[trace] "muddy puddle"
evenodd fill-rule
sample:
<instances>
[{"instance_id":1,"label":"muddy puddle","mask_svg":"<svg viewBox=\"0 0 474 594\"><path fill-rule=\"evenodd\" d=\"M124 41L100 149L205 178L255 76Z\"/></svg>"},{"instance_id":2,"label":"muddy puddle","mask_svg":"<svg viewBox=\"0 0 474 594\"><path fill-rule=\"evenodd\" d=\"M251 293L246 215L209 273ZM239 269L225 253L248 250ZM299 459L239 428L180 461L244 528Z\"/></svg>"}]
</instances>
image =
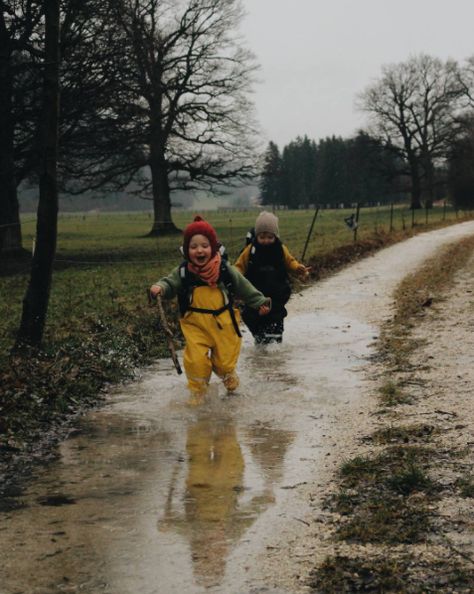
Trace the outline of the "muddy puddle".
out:
<instances>
[{"instance_id":1,"label":"muddy puddle","mask_svg":"<svg viewBox=\"0 0 474 594\"><path fill-rule=\"evenodd\" d=\"M312 478L311 470L318 458L318 435L323 435L333 404L350 399L359 377L351 371L362 363L366 350L367 327L355 328L354 322L314 312L295 314L288 325L284 344L256 348L246 334L239 369L242 386L238 394L229 397L214 377L206 404L196 408L186 406L185 380L177 375L168 360L147 371L141 380L111 394L107 406L86 416L77 427L77 432L61 446L59 459L39 471L20 501L22 507L0 515L0 539L2 551L1 594L73 592L124 594L138 593L237 592L243 569L239 551L264 546L263 540L275 518L287 514L297 516L299 511L291 507L291 491Z\"/></svg>"}]
</instances>

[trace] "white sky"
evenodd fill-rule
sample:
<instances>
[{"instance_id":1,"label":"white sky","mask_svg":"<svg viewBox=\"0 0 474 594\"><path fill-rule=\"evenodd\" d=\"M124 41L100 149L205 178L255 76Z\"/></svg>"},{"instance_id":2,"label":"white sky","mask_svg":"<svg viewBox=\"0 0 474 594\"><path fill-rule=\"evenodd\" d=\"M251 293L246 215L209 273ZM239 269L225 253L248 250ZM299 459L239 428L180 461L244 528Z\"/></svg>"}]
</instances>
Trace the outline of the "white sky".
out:
<instances>
[{"instance_id":1,"label":"white sky","mask_svg":"<svg viewBox=\"0 0 474 594\"><path fill-rule=\"evenodd\" d=\"M264 141L274 140L280 148L298 136L306 134L314 140L331 135L350 136L365 123L364 115L355 110L356 95L381 75L381 65L405 61L413 54L425 53L444 60L452 57L462 63L468 56L474 55L474 0L242 0L247 13L242 28L248 46L256 55L261 69L255 95L258 119L264 132Z\"/></svg>"}]
</instances>

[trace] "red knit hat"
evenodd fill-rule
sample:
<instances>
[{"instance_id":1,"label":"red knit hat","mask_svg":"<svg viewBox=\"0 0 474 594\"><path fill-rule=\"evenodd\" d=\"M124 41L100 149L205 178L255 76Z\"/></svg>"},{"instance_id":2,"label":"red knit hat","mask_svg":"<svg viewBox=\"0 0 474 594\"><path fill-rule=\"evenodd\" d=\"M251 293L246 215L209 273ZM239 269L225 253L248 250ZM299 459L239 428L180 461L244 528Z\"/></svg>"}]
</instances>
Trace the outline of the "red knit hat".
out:
<instances>
[{"instance_id":1,"label":"red knit hat","mask_svg":"<svg viewBox=\"0 0 474 594\"><path fill-rule=\"evenodd\" d=\"M199 215L194 217L194 221L187 225L183 232L184 239L183 240L183 252L185 257L188 258L188 250L190 241L193 236L199 234L208 238L211 247L212 255L213 256L217 253L218 247L217 235L215 229Z\"/></svg>"}]
</instances>

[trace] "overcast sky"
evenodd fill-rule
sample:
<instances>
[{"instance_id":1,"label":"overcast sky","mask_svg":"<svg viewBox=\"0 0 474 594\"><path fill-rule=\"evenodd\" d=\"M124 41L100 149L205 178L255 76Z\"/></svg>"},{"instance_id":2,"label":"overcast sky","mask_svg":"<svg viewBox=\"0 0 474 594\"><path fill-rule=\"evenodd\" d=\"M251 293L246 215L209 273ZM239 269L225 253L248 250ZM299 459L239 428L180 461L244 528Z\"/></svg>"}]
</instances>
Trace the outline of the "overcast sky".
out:
<instances>
[{"instance_id":1,"label":"overcast sky","mask_svg":"<svg viewBox=\"0 0 474 594\"><path fill-rule=\"evenodd\" d=\"M306 134L314 140L331 135L350 136L364 124L364 116L355 110L356 95L381 75L381 65L405 61L413 54L425 53L444 60L452 57L462 63L468 56L474 55L474 0L242 0L247 13L242 28L248 46L256 55L261 67L255 98L258 118L263 129L265 141L272 140L282 147L297 136Z\"/></svg>"}]
</instances>

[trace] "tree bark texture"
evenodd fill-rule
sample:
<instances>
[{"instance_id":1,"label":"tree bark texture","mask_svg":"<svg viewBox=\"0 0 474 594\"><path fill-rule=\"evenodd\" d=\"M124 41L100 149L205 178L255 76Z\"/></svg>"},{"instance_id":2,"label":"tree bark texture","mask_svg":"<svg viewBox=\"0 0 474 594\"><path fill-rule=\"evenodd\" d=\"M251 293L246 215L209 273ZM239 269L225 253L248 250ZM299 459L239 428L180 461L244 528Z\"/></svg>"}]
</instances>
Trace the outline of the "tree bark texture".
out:
<instances>
[{"instance_id":1,"label":"tree bark texture","mask_svg":"<svg viewBox=\"0 0 474 594\"><path fill-rule=\"evenodd\" d=\"M43 108L41 139L41 166L39 186L39 198L36 234L36 247L33 259L29 285L23 301L23 310L17 343L39 346L42 341L48 306L57 236L57 224L58 202L56 173L57 165L59 98L59 0L44 0L45 16L45 54Z\"/></svg>"},{"instance_id":2,"label":"tree bark texture","mask_svg":"<svg viewBox=\"0 0 474 594\"><path fill-rule=\"evenodd\" d=\"M151 140L150 165L152 181L154 219L149 236L158 236L176 234L180 232L173 222L171 215L171 202L167 163L161 146L160 146L159 138Z\"/></svg>"},{"instance_id":3,"label":"tree bark texture","mask_svg":"<svg viewBox=\"0 0 474 594\"><path fill-rule=\"evenodd\" d=\"M410 159L409 161L411 182L411 209L416 210L422 208L421 199L421 193L422 193L420 177L418 163L416 159Z\"/></svg>"}]
</instances>

